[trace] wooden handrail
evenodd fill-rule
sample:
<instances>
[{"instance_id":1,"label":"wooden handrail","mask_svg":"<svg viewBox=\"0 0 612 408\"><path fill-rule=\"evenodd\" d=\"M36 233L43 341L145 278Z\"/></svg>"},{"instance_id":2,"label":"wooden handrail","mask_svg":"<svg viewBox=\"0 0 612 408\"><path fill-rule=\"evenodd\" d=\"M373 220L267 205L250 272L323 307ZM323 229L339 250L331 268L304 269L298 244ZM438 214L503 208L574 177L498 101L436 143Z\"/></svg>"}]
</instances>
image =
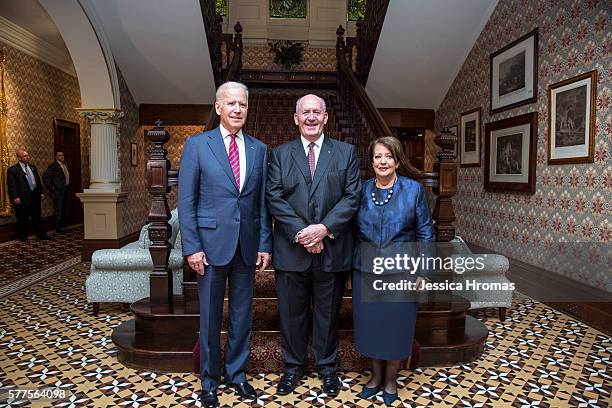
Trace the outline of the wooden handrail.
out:
<instances>
[{"instance_id":1,"label":"wooden handrail","mask_svg":"<svg viewBox=\"0 0 612 408\"><path fill-rule=\"evenodd\" d=\"M339 67L341 74L345 77L353 91L356 99L364 109L373 127L373 131L380 135L392 135L391 131L377 109L374 106L371 100L349 66L347 61L341 58L339 62Z\"/></svg>"},{"instance_id":2,"label":"wooden handrail","mask_svg":"<svg viewBox=\"0 0 612 408\"><path fill-rule=\"evenodd\" d=\"M357 45L357 54L355 71L358 81L364 86L366 85L380 36L390 0L368 0L366 4L365 16L365 20L360 20L356 23L357 29L357 35L356 39Z\"/></svg>"},{"instance_id":3,"label":"wooden handrail","mask_svg":"<svg viewBox=\"0 0 612 408\"><path fill-rule=\"evenodd\" d=\"M393 135L377 108L376 108L362 85L353 71L346 58L352 55L352 51L345 48L343 36L345 31L340 25L337 31L337 61L338 79L341 90L341 94L349 94L349 98L353 99L360 114L365 122L370 134L375 137L388 136ZM425 173L416 168L410 163L406 163L405 170L410 177L419 180L427 180L427 184L433 186L436 182L436 175L432 173ZM370 135L357 134L363 140L364 136ZM356 124L357 120L352 120L353 125ZM373 138L369 136L367 142Z\"/></svg>"},{"instance_id":4,"label":"wooden handrail","mask_svg":"<svg viewBox=\"0 0 612 408\"><path fill-rule=\"evenodd\" d=\"M216 12L215 1L213 0L201 0L199 1L207 42L207 47L209 51L215 84L215 86L221 85L222 77L222 70L223 66L222 55L222 45L224 35L222 31L222 25L223 17Z\"/></svg>"}]
</instances>

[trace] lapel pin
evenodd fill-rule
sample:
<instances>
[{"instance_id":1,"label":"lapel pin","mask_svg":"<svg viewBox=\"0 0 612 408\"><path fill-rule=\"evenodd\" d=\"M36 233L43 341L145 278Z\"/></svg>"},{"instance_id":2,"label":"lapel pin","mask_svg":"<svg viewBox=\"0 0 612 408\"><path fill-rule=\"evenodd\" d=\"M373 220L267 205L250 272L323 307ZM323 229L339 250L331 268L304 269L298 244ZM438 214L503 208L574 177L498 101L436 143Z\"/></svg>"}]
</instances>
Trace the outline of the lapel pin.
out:
<instances>
[{"instance_id":1,"label":"lapel pin","mask_svg":"<svg viewBox=\"0 0 612 408\"><path fill-rule=\"evenodd\" d=\"M254 146L250 146L251 149L254 149Z\"/></svg>"},{"instance_id":2,"label":"lapel pin","mask_svg":"<svg viewBox=\"0 0 612 408\"><path fill-rule=\"evenodd\" d=\"M328 154L331 154L331 152L332 151L328 150Z\"/></svg>"}]
</instances>

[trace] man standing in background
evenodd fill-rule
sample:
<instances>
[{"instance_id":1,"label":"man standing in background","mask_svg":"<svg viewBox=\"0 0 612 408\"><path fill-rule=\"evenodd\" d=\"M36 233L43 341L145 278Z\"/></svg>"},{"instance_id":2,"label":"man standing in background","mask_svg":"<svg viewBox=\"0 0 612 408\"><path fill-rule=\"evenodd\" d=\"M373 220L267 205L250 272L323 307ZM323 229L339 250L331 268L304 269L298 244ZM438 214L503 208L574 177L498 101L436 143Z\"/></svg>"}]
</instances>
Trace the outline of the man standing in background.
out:
<instances>
[{"instance_id":1,"label":"man standing in background","mask_svg":"<svg viewBox=\"0 0 612 408\"><path fill-rule=\"evenodd\" d=\"M35 166L29 163L30 157L27 151L23 149L17 149L16 152L18 163L10 167L7 171L7 180L9 196L16 216L16 220L19 239L23 242L27 242L27 233L28 219L31 218L33 226L39 239L45 240L50 239L42 227L41 212L41 201L44 197L41 180L38 172Z\"/></svg>"},{"instance_id":2,"label":"man standing in background","mask_svg":"<svg viewBox=\"0 0 612 408\"><path fill-rule=\"evenodd\" d=\"M55 154L55 161L49 165L43 175L43 180L47 189L51 194L55 211L54 216L55 225L57 233L66 233L65 229L67 217L70 187L70 176L65 161L64 153L58 150Z\"/></svg>"}]
</instances>

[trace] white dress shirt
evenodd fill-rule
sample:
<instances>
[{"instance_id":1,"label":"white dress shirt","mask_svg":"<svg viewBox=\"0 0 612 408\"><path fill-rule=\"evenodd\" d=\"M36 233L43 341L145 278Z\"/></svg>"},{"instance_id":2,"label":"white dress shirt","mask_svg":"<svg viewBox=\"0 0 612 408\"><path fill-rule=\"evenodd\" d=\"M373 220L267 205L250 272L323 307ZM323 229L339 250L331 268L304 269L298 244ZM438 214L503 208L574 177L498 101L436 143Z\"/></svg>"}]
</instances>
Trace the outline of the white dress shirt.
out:
<instances>
[{"instance_id":1,"label":"white dress shirt","mask_svg":"<svg viewBox=\"0 0 612 408\"><path fill-rule=\"evenodd\" d=\"M316 140L314 141L314 145L315 144L313 148L315 157L315 170L317 164L321 149L324 137L324 136L323 132L320 137ZM305 151L306 157L308 157L309 147L310 141L308 140L303 136L301 136L301 140Z\"/></svg>"},{"instance_id":2,"label":"white dress shirt","mask_svg":"<svg viewBox=\"0 0 612 408\"><path fill-rule=\"evenodd\" d=\"M236 141L238 147L239 159L240 182L239 191L241 191L244 184L246 173L246 157L244 136L241 129L237 134ZM229 158L229 148L231 140L230 132L221 125L220 124L220 129L228 156Z\"/></svg>"}]
</instances>

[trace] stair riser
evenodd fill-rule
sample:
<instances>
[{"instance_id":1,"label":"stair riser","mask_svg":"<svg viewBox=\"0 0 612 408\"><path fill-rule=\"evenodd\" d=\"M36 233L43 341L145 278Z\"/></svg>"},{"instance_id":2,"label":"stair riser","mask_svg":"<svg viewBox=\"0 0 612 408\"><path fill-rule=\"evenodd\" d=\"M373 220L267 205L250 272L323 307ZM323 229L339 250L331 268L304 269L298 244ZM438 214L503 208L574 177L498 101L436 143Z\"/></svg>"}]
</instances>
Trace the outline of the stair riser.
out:
<instances>
[{"instance_id":1,"label":"stair riser","mask_svg":"<svg viewBox=\"0 0 612 408\"><path fill-rule=\"evenodd\" d=\"M139 346L137 336L132 333L131 339L128 335L113 335L113 341L117 345L119 362L133 368L167 372L193 372L192 351L194 343L193 337L186 335L179 338L175 335L165 335L164 342L173 342L173 351L145 350L146 346ZM453 333L450 341L448 335L433 336L429 333L421 336L418 332L416 337L421 345L421 368L442 365L449 366L471 361L478 357L482 352L487 334L486 329L481 328L475 333L466 331ZM270 373L281 373L283 367L280 346L280 332L263 332L255 331L251 341L251 351L248 369L249 374ZM355 350L352 331L339 331L339 371L351 371L362 372L368 368L368 360ZM308 371L314 370L314 360L311 352L308 353ZM221 338L222 350L226 343L226 333L222 333ZM148 337L143 340L146 344L156 343L155 339ZM472 330L477 322L469 320L469 325ZM448 343L454 344L450 349Z\"/></svg>"}]
</instances>

